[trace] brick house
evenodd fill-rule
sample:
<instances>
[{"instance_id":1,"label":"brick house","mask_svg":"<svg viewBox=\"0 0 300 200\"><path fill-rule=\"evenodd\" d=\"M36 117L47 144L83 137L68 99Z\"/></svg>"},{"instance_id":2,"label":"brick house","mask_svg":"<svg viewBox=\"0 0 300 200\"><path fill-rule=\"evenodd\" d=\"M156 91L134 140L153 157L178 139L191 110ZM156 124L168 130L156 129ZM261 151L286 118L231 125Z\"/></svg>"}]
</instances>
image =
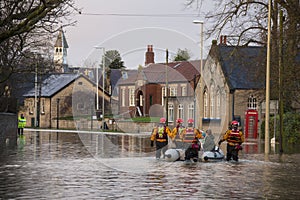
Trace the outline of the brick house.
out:
<instances>
[{"instance_id":1,"label":"brick house","mask_svg":"<svg viewBox=\"0 0 300 200\"><path fill-rule=\"evenodd\" d=\"M194 106L196 105L194 101L194 88L199 79L199 69L200 61L192 61L172 62L167 64L163 63L154 63L154 54L152 45L148 45L147 51L145 57L145 67L141 67L137 70L123 71L123 77L118 81L119 97L118 95L119 103L119 112L121 116L132 117L144 116L157 117L161 117L166 116L165 105L168 100L168 122L172 125L177 118L184 118L182 119L194 118ZM167 85L169 89L168 98L166 98L167 90L166 92Z\"/></svg>"},{"instance_id":2,"label":"brick house","mask_svg":"<svg viewBox=\"0 0 300 200\"><path fill-rule=\"evenodd\" d=\"M57 118L71 117L82 117L95 115L95 106L96 84L86 77L86 76L78 74L51 74L42 81L41 86L37 91L33 88L24 95L24 107L22 110L27 120L27 126L35 126L35 121L39 121L39 127L46 128L53 128L57 127ZM102 98L104 95L105 105L109 109L110 96L105 92L103 96L102 87L98 87L99 102L102 102ZM35 99L37 99L40 105L37 105L38 111L34 110L35 106Z\"/></svg>"}]
</instances>

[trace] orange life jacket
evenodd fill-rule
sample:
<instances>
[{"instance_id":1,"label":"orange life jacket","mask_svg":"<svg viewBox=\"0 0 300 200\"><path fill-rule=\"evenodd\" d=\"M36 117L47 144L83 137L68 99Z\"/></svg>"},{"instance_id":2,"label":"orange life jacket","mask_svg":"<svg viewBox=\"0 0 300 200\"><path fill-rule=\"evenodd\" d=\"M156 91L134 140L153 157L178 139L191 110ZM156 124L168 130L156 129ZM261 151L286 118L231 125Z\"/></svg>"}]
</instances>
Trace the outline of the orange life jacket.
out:
<instances>
[{"instance_id":1,"label":"orange life jacket","mask_svg":"<svg viewBox=\"0 0 300 200\"><path fill-rule=\"evenodd\" d=\"M239 130L231 130L231 131L227 139L227 142L232 143L240 143L242 142L240 132Z\"/></svg>"},{"instance_id":2,"label":"orange life jacket","mask_svg":"<svg viewBox=\"0 0 300 200\"><path fill-rule=\"evenodd\" d=\"M195 138L194 129L195 128L187 128L186 131L186 135L185 133L184 140L183 141L187 143L192 143Z\"/></svg>"}]
</instances>

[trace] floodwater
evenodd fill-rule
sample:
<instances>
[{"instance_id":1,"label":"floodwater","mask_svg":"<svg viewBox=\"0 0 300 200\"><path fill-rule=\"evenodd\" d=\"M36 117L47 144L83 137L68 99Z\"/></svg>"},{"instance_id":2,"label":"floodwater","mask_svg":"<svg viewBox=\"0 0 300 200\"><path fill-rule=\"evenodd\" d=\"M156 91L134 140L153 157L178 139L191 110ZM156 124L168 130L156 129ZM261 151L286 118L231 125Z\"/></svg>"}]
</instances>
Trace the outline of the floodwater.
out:
<instances>
[{"instance_id":1,"label":"floodwater","mask_svg":"<svg viewBox=\"0 0 300 200\"><path fill-rule=\"evenodd\" d=\"M99 133L90 133L82 132L78 133L66 132L33 131L27 130L24 138L19 138L17 148L5 148L0 154L0 199L300 199L300 147L291 147L281 155L276 153L276 147L271 149L270 155L265 157L263 144L254 142L243 144L244 149L240 153L240 162L199 162L193 165L185 165L183 161L169 162L155 159L155 153L150 146L149 134L116 134L106 135ZM223 149L227 144L222 144Z\"/></svg>"}]
</instances>

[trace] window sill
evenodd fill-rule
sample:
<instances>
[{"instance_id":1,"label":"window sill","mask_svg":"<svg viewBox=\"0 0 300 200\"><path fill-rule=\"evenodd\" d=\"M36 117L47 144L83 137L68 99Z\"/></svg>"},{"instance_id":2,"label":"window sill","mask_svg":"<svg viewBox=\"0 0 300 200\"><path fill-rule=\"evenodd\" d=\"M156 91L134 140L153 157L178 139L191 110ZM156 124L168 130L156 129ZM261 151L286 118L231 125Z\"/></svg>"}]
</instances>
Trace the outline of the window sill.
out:
<instances>
[{"instance_id":1,"label":"window sill","mask_svg":"<svg viewBox=\"0 0 300 200\"><path fill-rule=\"evenodd\" d=\"M221 122L221 119L219 118L202 118L202 122L204 123L208 123L212 122L219 123Z\"/></svg>"}]
</instances>

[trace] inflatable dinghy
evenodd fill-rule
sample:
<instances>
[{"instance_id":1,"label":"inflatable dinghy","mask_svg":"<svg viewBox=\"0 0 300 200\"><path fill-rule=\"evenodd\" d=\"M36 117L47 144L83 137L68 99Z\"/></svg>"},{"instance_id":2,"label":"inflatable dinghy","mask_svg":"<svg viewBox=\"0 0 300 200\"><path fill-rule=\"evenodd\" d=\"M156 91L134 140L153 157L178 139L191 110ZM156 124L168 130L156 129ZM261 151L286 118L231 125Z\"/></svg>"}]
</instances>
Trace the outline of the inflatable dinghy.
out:
<instances>
[{"instance_id":1,"label":"inflatable dinghy","mask_svg":"<svg viewBox=\"0 0 300 200\"><path fill-rule=\"evenodd\" d=\"M179 160L183 160L185 155L185 150L181 149L168 149L165 153L165 161L169 162L173 162Z\"/></svg>"},{"instance_id":2,"label":"inflatable dinghy","mask_svg":"<svg viewBox=\"0 0 300 200\"><path fill-rule=\"evenodd\" d=\"M202 156L202 160L205 161L215 161L224 159L224 154L222 150L217 146L214 147L216 148L212 151L204 151Z\"/></svg>"}]
</instances>

